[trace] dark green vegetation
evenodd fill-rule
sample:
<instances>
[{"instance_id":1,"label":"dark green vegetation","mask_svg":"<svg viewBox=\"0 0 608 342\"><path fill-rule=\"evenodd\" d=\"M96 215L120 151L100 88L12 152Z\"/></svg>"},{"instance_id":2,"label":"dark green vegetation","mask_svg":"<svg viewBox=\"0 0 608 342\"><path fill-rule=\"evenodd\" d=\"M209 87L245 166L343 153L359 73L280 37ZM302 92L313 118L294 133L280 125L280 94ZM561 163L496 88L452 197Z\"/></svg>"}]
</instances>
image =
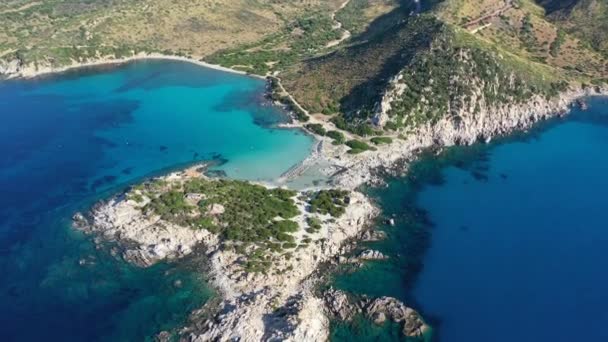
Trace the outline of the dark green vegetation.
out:
<instances>
[{"instance_id":1,"label":"dark green vegetation","mask_svg":"<svg viewBox=\"0 0 608 342\"><path fill-rule=\"evenodd\" d=\"M307 220L306 220L309 227L307 228L307 232L311 234L314 233L318 232L321 228L321 222L318 218L314 217L308 217Z\"/></svg>"},{"instance_id":2,"label":"dark green vegetation","mask_svg":"<svg viewBox=\"0 0 608 342\"><path fill-rule=\"evenodd\" d=\"M540 3L547 11L551 20L563 27L565 31L577 37L594 49L608 57L608 40L606 37L608 33L608 2L604 0L541 0Z\"/></svg>"},{"instance_id":3,"label":"dark green vegetation","mask_svg":"<svg viewBox=\"0 0 608 342\"><path fill-rule=\"evenodd\" d=\"M194 229L203 229L219 235L227 248L234 248L237 252L249 256L243 266L246 270L254 272L266 272L272 264L273 258L287 255L288 250L313 242L312 238L307 236L299 243L292 234L300 230L300 226L292 219L301 214L295 203L296 192L279 188L269 189L263 186L241 181L219 179L213 180L195 178L182 182L169 182L159 179L136 186L127 194L127 198L141 204L146 197L151 200L141 208L145 214L160 215L163 220ZM304 194L302 199L309 204L310 216L306 217L307 226L306 231L310 234L318 232L321 227L321 221L312 214L328 214L335 218L341 216L349 202L349 192L338 190L325 190Z\"/></svg>"},{"instance_id":4,"label":"dark green vegetation","mask_svg":"<svg viewBox=\"0 0 608 342\"><path fill-rule=\"evenodd\" d=\"M279 188L271 189L242 181L191 179L182 186L171 185L168 191L161 192L158 196L154 196L152 191L143 192L145 196L152 198L151 202L144 207L145 211L150 210L168 221L197 228L203 228L220 235L229 240L240 242L293 241L289 234L297 230L297 223L288 220L300 214L293 200L296 192ZM164 185L152 183L152 189L158 189ZM214 214L213 208L223 208ZM189 203L188 198L194 198ZM282 219L277 222L276 218Z\"/></svg>"},{"instance_id":5,"label":"dark green vegetation","mask_svg":"<svg viewBox=\"0 0 608 342\"><path fill-rule=\"evenodd\" d=\"M327 132L324 127L320 124L307 124L305 127L312 132L316 134L321 136L325 136L327 133Z\"/></svg>"},{"instance_id":6,"label":"dark green vegetation","mask_svg":"<svg viewBox=\"0 0 608 342\"><path fill-rule=\"evenodd\" d=\"M353 154L358 154L366 151L375 150L375 148L362 141L358 140L350 140L346 142L346 145L351 148L348 151L348 153Z\"/></svg>"},{"instance_id":7,"label":"dark green vegetation","mask_svg":"<svg viewBox=\"0 0 608 342\"><path fill-rule=\"evenodd\" d=\"M553 41L550 46L550 54L554 57L560 56L559 55L560 51L563 44L565 42L566 36L565 32L562 30L558 30L557 35L557 36Z\"/></svg>"},{"instance_id":8,"label":"dark green vegetation","mask_svg":"<svg viewBox=\"0 0 608 342\"><path fill-rule=\"evenodd\" d=\"M345 137L343 133L339 131L332 130L327 132L326 135L332 139L333 139L333 144L335 145L339 145L344 143L345 141Z\"/></svg>"},{"instance_id":9,"label":"dark green vegetation","mask_svg":"<svg viewBox=\"0 0 608 342\"><path fill-rule=\"evenodd\" d=\"M349 204L350 200L348 191L334 189L330 190L322 190L312 195L309 201L310 209L312 213L328 214L334 217L340 217L345 211L345 207ZM309 224L314 230L315 225L313 220L313 225L309 220Z\"/></svg>"},{"instance_id":10,"label":"dark green vegetation","mask_svg":"<svg viewBox=\"0 0 608 342\"><path fill-rule=\"evenodd\" d=\"M377 145L387 144L391 144L393 142L392 138L388 137L374 137L369 140L374 144Z\"/></svg>"}]
</instances>

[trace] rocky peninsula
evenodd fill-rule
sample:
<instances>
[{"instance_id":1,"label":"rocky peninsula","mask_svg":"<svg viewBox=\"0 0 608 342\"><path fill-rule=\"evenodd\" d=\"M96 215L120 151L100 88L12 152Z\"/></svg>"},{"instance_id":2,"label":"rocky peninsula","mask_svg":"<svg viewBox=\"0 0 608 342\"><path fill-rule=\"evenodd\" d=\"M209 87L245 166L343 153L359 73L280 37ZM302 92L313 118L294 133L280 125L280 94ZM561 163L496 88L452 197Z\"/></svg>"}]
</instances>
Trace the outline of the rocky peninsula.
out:
<instances>
[{"instance_id":1,"label":"rocky peninsula","mask_svg":"<svg viewBox=\"0 0 608 342\"><path fill-rule=\"evenodd\" d=\"M315 295L316 271L322 263L336 263L346 241L362 233L378 213L378 209L361 193L353 190L314 190L298 192L237 181L210 179L203 175L204 168L197 166L148 181L120 195L98 204L87 214L75 214L75 227L95 236L95 241L101 245L114 242L114 252L130 262L145 267L162 260L175 260L192 253L204 253L208 261L206 272L212 285L218 290L221 299L192 314L191 324L178 332L181 337L189 341L230 340L237 339L245 341L276 340L313 341L326 340L329 333L329 312L325 308L325 301ZM237 224L246 226L256 236L248 236ZM363 253L362 259L371 258L375 253ZM248 212L242 205L253 204ZM245 220L260 222L248 225ZM269 205L279 211L271 212ZM158 337L169 336L165 332Z\"/></svg>"},{"instance_id":2,"label":"rocky peninsula","mask_svg":"<svg viewBox=\"0 0 608 342\"><path fill-rule=\"evenodd\" d=\"M402 173L421 150L491 141L495 137L526 130L539 121L567 114L573 103L587 96L608 94L603 46L588 47L584 36L527 6L500 6L500 19L485 7L449 0L421 15L421 1L414 1L415 7L376 9L348 1L328 7L311 5L289 14L299 3L273 8L281 22L279 31L266 15L253 14L245 29L230 31L229 39L206 41L193 51L190 39L183 44L172 44L184 37L209 37L219 26L201 24L198 19L211 12L206 9L190 21L150 8L149 16L160 14L196 29L196 35L182 34L184 27L171 27L157 48L143 52L130 45L110 50L89 44L98 20L68 20L81 27L48 38L82 36L59 51L68 56L60 63L52 58L28 59L11 47L0 56L0 78L33 77L80 67L107 65L145 59L178 60L225 71L269 76L271 99L280 101L293 114L294 122L284 126L302 128L314 134L318 141L313 154L275 182L288 188L301 177L322 175L324 185L299 191L259 184L206 178L199 166L148 181L93 207L89 213L74 215L75 226L91 235L99 245L111 245L111 253L143 268L162 261L175 261L196 253L205 255L208 260L204 270L221 297L193 314L190 324L176 333L183 339L192 341L327 340L330 317L348 320L357 312L380 324L388 318L403 325L403 333L408 336L423 335L426 325L415 311L393 298L349 299L347 294L331 289L321 296L315 292L321 266L327 263L361 263L367 260L381 260L388 257L370 249L345 258L353 239L381 239L382 235L367 229L380 211L357 189L362 185L382 183L380 172ZM245 45L227 43L252 28L257 22L261 41L250 38ZM18 38L40 36L40 32L17 25ZM489 31L490 23L468 31L482 21L497 20ZM116 19L128 12L121 10L103 18ZM29 8L23 6L3 13L16 13ZM219 44L230 49L212 54ZM169 331L157 335L160 340L169 339ZM155 39L159 33L157 27L150 27ZM399 117L399 125L389 119L391 115ZM459 11L461 5L474 12ZM32 18L47 17L34 12ZM133 27L133 18L124 27ZM203 59L225 66L204 63ZM26 50L41 44L33 42Z\"/></svg>"},{"instance_id":3,"label":"rocky peninsula","mask_svg":"<svg viewBox=\"0 0 608 342\"><path fill-rule=\"evenodd\" d=\"M294 212L284 217L279 214L268 221L269 225L284 221L294 222L275 229L289 236L267 236L268 241L248 241L239 235L229 235L223 229L230 226L231 222L221 222L228 202L209 203L206 192L191 189L193 180L205 183L232 181L207 179L198 166L147 182L107 201L97 204L88 215L78 214L74 216L76 227L96 236L97 243L115 242L124 260L144 267L166 260L176 260L192 253L204 253L209 261L205 273L222 298L193 313L189 324L176 333L185 340L198 341L239 339L244 341L275 340L315 341L328 339L330 318L349 320L355 313L364 314L379 325L387 319L401 323L406 336L420 336L428 329L419 314L394 298L363 299L352 304L345 293L331 289L320 296L315 290L320 278L319 267L326 263L360 263L366 260L381 260L387 257L376 251L368 250L350 258L341 257L351 249L344 247L347 241L373 235L367 228L380 211L361 193L355 190L361 185L382 182L377 170L400 171L424 149L489 141L496 136L527 129L539 121L566 114L574 102L586 96L608 94L607 89L600 87L569 89L558 97L549 99L539 96L524 104L510 104L499 107L488 106L474 116L469 108L462 108L457 115L461 120L453 120L454 116L448 116L434 124L422 125L406 135L395 136L377 148L361 153L349 153L353 146L334 143L335 137L317 134L318 143L312 156L279 181L284 185L315 168L329 180L325 189L305 190L297 192L283 189L280 197L293 205ZM326 131L340 131L334 124L307 112L290 96L296 106L312 119L306 124L294 122L289 127L302 127L311 131L311 124ZM177 215L157 203L165 194L179 192L178 203L182 212ZM328 205L342 208L336 213L329 209L317 211L312 204L315 198L329 196ZM387 91L375 115L381 117L395 95ZM265 185L236 182L245 187L255 187L269 195L276 188ZM356 139L349 132L341 131L344 139ZM161 340L170 336L166 331L157 336Z\"/></svg>"}]
</instances>

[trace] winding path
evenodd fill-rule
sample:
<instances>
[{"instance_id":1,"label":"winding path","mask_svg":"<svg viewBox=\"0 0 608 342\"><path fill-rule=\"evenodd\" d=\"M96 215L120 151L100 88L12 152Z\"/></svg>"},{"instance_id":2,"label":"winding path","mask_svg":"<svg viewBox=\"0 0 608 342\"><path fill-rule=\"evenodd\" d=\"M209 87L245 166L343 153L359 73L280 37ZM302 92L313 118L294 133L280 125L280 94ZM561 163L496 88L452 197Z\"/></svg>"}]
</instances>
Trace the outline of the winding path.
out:
<instances>
[{"instance_id":1,"label":"winding path","mask_svg":"<svg viewBox=\"0 0 608 342\"><path fill-rule=\"evenodd\" d=\"M343 31L342 36L338 39L328 42L325 47L330 48L338 45L352 36L351 32L345 29L343 29L343 25L340 21L336 20L336 16L337 12L346 7L350 1L351 0L346 0L341 4L339 8L334 11L331 16L331 18L335 23L333 27L335 30L340 29L344 30Z\"/></svg>"},{"instance_id":2,"label":"winding path","mask_svg":"<svg viewBox=\"0 0 608 342\"><path fill-rule=\"evenodd\" d=\"M469 29L474 26L484 21L489 20L496 17L501 15L510 9L513 8L514 5L512 0L508 0L504 6L486 15L479 17L468 22L463 25L464 28Z\"/></svg>"}]
</instances>

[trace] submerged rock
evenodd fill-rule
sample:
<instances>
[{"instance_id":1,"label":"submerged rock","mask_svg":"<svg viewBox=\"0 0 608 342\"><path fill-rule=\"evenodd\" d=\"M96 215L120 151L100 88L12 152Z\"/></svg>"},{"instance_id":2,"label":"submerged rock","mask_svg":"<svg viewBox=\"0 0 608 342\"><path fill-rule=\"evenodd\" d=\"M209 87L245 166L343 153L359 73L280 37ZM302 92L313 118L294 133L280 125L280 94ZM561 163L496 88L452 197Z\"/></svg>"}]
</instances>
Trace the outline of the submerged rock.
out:
<instances>
[{"instance_id":1,"label":"submerged rock","mask_svg":"<svg viewBox=\"0 0 608 342\"><path fill-rule=\"evenodd\" d=\"M79 212L75 213L72 218L73 220L73 226L78 229L81 229L87 226L88 225L88 221L87 220L83 214Z\"/></svg>"},{"instance_id":2,"label":"submerged rock","mask_svg":"<svg viewBox=\"0 0 608 342\"><path fill-rule=\"evenodd\" d=\"M384 323L386 320L386 315L382 312L377 312L373 314L372 318L374 323L379 325Z\"/></svg>"},{"instance_id":3,"label":"submerged rock","mask_svg":"<svg viewBox=\"0 0 608 342\"><path fill-rule=\"evenodd\" d=\"M586 111L588 109L588 105L585 100L581 99L577 99L576 102L576 106L578 106L582 111Z\"/></svg>"},{"instance_id":4,"label":"submerged rock","mask_svg":"<svg viewBox=\"0 0 608 342\"><path fill-rule=\"evenodd\" d=\"M370 230L366 230L359 236L360 240L365 241L378 241L382 240L386 238L386 234L382 231Z\"/></svg>"},{"instance_id":5,"label":"submerged rock","mask_svg":"<svg viewBox=\"0 0 608 342\"><path fill-rule=\"evenodd\" d=\"M358 259L365 260L381 260L388 259L388 256L386 256L382 253L376 250L366 249L368 250L365 250L359 254Z\"/></svg>"}]
</instances>

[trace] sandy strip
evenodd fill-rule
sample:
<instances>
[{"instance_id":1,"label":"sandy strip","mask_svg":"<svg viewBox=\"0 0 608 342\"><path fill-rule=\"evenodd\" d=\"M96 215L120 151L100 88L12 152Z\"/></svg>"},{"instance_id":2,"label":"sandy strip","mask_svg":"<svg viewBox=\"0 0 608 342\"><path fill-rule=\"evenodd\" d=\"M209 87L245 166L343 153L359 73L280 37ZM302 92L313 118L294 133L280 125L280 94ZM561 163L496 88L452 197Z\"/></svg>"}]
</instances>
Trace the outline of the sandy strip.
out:
<instances>
[{"instance_id":1,"label":"sandy strip","mask_svg":"<svg viewBox=\"0 0 608 342\"><path fill-rule=\"evenodd\" d=\"M16 78L20 77L25 78L32 78L45 75L64 72L70 70L81 68L108 65L121 64L141 60L169 60L185 62L212 69L262 79L266 78L263 76L250 74L242 71L232 69L218 65L207 63L193 58L171 55L166 55L158 53L140 53L130 57L120 58L106 57L91 61L81 62L74 62L73 64L59 67L40 67L36 68L27 66L23 68L20 72L9 76L9 78Z\"/></svg>"}]
</instances>

